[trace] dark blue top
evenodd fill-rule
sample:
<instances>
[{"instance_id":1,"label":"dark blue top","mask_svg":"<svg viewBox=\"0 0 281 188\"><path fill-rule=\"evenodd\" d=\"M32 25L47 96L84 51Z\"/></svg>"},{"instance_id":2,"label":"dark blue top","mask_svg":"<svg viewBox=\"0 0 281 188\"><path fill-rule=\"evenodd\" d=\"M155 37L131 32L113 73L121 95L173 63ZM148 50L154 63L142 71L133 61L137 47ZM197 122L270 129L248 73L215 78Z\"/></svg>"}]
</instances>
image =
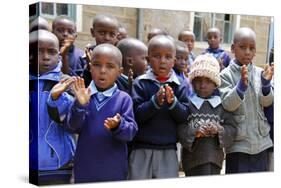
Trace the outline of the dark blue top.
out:
<instances>
[{"instance_id":1,"label":"dark blue top","mask_svg":"<svg viewBox=\"0 0 281 188\"><path fill-rule=\"evenodd\" d=\"M167 149L175 149L177 140L176 131L178 124L184 121L187 116L188 100L188 89L186 84L182 84L183 81L176 76L174 70L173 73L169 80L164 83L160 83L156 80L154 75L150 69L145 75L140 76L134 81L133 85L132 96L134 104L135 117L139 128L139 130L133 142L133 148ZM154 98L160 87L160 86L164 84L168 84L173 89L175 97L174 103L171 106L166 103L159 107L156 103L155 98Z\"/></svg>"},{"instance_id":2,"label":"dark blue top","mask_svg":"<svg viewBox=\"0 0 281 188\"><path fill-rule=\"evenodd\" d=\"M215 58L221 60L222 58L223 62L222 62L225 68L226 67L229 65L231 59L229 55L225 52L226 51L220 48L216 49L207 48L203 53L203 54L208 53L212 54Z\"/></svg>"}]
</instances>

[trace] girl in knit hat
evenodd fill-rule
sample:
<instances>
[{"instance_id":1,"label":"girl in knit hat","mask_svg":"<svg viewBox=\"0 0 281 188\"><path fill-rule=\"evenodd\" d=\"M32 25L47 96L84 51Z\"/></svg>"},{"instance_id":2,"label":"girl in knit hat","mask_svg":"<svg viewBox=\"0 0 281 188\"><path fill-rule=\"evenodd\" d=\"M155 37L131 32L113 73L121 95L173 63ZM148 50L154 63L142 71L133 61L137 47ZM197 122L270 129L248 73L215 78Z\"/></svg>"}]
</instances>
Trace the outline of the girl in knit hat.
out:
<instances>
[{"instance_id":1,"label":"girl in knit hat","mask_svg":"<svg viewBox=\"0 0 281 188\"><path fill-rule=\"evenodd\" d=\"M220 75L219 77L220 67L218 62L211 54L206 54L204 55L199 55L191 66L189 74L189 78L193 87L194 93L189 100L189 114L185 123L178 126L178 132L179 140L183 147L182 160L183 169L186 176L220 174L224 157L223 147L231 145L236 134L236 130L234 122L230 120L229 113L225 112L222 106L220 97L214 94L215 89L221 84Z\"/></svg>"}]
</instances>

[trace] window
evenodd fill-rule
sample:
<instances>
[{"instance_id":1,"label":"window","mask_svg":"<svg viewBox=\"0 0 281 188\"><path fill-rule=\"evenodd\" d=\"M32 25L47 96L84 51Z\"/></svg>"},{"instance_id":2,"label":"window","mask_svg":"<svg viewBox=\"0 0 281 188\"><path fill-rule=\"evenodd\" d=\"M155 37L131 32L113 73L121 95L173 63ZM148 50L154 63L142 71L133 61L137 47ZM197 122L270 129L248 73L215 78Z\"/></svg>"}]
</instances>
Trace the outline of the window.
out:
<instances>
[{"instance_id":1,"label":"window","mask_svg":"<svg viewBox=\"0 0 281 188\"><path fill-rule=\"evenodd\" d=\"M222 36L222 43L230 43L233 35L234 25L233 15L227 14L206 13L201 13L195 12L194 19L194 26L193 30L195 34L196 38L196 41L206 41L206 36L207 30L211 27L216 27L220 29Z\"/></svg>"},{"instance_id":2,"label":"window","mask_svg":"<svg viewBox=\"0 0 281 188\"><path fill-rule=\"evenodd\" d=\"M70 17L75 21L76 21L76 5L71 4L53 3L45 2L41 2L39 3L30 5L29 12L30 16L30 20L31 19L40 15L46 18L53 19L58 16L61 15L66 15Z\"/></svg>"}]
</instances>

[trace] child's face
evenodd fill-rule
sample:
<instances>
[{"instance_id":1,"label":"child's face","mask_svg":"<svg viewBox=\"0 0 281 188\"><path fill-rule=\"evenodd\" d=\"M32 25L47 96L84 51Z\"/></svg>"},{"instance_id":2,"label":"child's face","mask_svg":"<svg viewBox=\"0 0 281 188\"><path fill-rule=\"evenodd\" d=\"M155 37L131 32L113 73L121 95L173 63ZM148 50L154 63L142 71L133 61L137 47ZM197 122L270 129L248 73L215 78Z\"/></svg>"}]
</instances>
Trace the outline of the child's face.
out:
<instances>
[{"instance_id":1,"label":"child's face","mask_svg":"<svg viewBox=\"0 0 281 188\"><path fill-rule=\"evenodd\" d=\"M195 41L194 36L191 34L185 34L181 35L180 41L184 42L188 47L188 49L190 52L194 49L194 45Z\"/></svg>"},{"instance_id":2,"label":"child's face","mask_svg":"<svg viewBox=\"0 0 281 188\"><path fill-rule=\"evenodd\" d=\"M132 57L132 71L133 69L134 78L143 74L144 74L147 69L147 64L146 60L147 54L147 50L136 50L135 52L130 55L132 55L131 59Z\"/></svg>"},{"instance_id":3,"label":"child's face","mask_svg":"<svg viewBox=\"0 0 281 188\"><path fill-rule=\"evenodd\" d=\"M235 55L236 60L241 64L243 65L247 65L252 62L253 58L254 58L256 51L256 46L255 39L251 37L244 37L234 43L231 47L232 51Z\"/></svg>"},{"instance_id":4,"label":"child's face","mask_svg":"<svg viewBox=\"0 0 281 188\"><path fill-rule=\"evenodd\" d=\"M97 46L99 44L108 43L114 45L118 42L117 36L118 34L118 25L113 22L108 20L103 22L101 21L95 24L93 28L91 28L91 33L93 38L94 37L96 41Z\"/></svg>"},{"instance_id":5,"label":"child's face","mask_svg":"<svg viewBox=\"0 0 281 188\"><path fill-rule=\"evenodd\" d=\"M216 87L215 83L208 78L204 77L197 77L192 80L192 82L193 88L195 92L199 97L203 98L207 98L211 96L216 88Z\"/></svg>"},{"instance_id":6,"label":"child's face","mask_svg":"<svg viewBox=\"0 0 281 188\"><path fill-rule=\"evenodd\" d=\"M39 70L39 74L42 74L52 70L57 66L58 62L59 53L58 48L58 44L54 41L50 39L51 40L46 40L46 39L44 40L39 40L38 43L38 60Z\"/></svg>"},{"instance_id":7,"label":"child's face","mask_svg":"<svg viewBox=\"0 0 281 188\"><path fill-rule=\"evenodd\" d=\"M215 32L210 32L207 34L207 38L209 46L211 49L215 49L219 48L220 43L221 41L221 37L219 32L217 32L213 31Z\"/></svg>"},{"instance_id":8,"label":"child's face","mask_svg":"<svg viewBox=\"0 0 281 188\"><path fill-rule=\"evenodd\" d=\"M171 44L166 43L167 45L161 44L163 45L155 45L151 47L148 53L148 61L150 64L151 68L152 68L155 75L162 77L167 77L169 74L175 63L175 52Z\"/></svg>"},{"instance_id":9,"label":"child's face","mask_svg":"<svg viewBox=\"0 0 281 188\"><path fill-rule=\"evenodd\" d=\"M97 88L101 90L106 90L112 87L117 79L121 72L120 66L118 60L117 62L116 57L114 54L106 52L97 52L92 58L90 65L91 69L91 74Z\"/></svg>"},{"instance_id":10,"label":"child's face","mask_svg":"<svg viewBox=\"0 0 281 188\"><path fill-rule=\"evenodd\" d=\"M70 39L75 39L77 36L76 28L73 22L69 20L65 19L61 19L56 22L53 28L53 32L57 37L59 40L60 46L63 46L66 39L72 38Z\"/></svg>"},{"instance_id":11,"label":"child's face","mask_svg":"<svg viewBox=\"0 0 281 188\"><path fill-rule=\"evenodd\" d=\"M182 48L184 47L177 46L176 51L176 61L174 67L175 65L174 69L175 68L180 72L185 72L186 68L187 70L187 65L188 57L189 53L187 48Z\"/></svg>"}]
</instances>

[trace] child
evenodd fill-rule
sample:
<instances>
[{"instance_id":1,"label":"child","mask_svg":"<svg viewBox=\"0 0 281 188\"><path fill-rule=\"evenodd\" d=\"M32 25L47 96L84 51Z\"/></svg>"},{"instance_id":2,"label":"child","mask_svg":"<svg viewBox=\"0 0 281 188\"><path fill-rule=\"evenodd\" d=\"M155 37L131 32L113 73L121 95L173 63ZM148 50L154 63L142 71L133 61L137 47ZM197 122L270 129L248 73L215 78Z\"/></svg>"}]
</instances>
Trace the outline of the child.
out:
<instances>
[{"instance_id":1,"label":"child","mask_svg":"<svg viewBox=\"0 0 281 188\"><path fill-rule=\"evenodd\" d=\"M220 67L216 59L211 54L207 54L203 55L199 55L191 66L189 77L193 87L194 93L190 98L189 105L189 114L187 117L187 122L178 126L178 133L180 142L183 146L182 159L183 168L186 176L203 175L220 174L224 157L223 147L231 145L236 134L235 123L229 118L230 114L225 112L222 106L220 97L213 94L215 89L220 85L221 81L219 75Z\"/></svg>"},{"instance_id":2,"label":"child","mask_svg":"<svg viewBox=\"0 0 281 188\"><path fill-rule=\"evenodd\" d=\"M262 171L266 171L267 167L267 149L273 145L269 135L270 127L263 111L263 107L267 107L271 105L273 101L273 93L270 82L273 75L273 66L266 66L264 70L254 65L252 61L256 52L256 34L249 28L245 27L237 30L234 35L233 43L231 49L235 56L235 58L226 69L221 72L221 77L222 83L219 89L221 94L223 107L232 113L232 118L237 121L237 126L238 130L237 135L232 146L226 148L226 173L257 172Z\"/></svg>"},{"instance_id":3,"label":"child","mask_svg":"<svg viewBox=\"0 0 281 188\"><path fill-rule=\"evenodd\" d=\"M56 36L50 32L45 30L40 30L30 33L29 45L30 49L30 80L29 84L30 90L30 168L30 182L39 185L69 183L72 170L70 165L73 158L75 146L74 140L71 134L70 134L61 126L63 121L53 121L48 114L48 110L46 102L52 87L62 79L62 74L60 70L61 66L58 64L59 54L59 42ZM69 84L72 82L69 79Z\"/></svg>"},{"instance_id":4,"label":"child","mask_svg":"<svg viewBox=\"0 0 281 188\"><path fill-rule=\"evenodd\" d=\"M217 28L210 28L207 32L207 38L209 47L203 52L203 54L207 53L211 53L218 61L220 64L220 66L221 70L228 66L230 62L230 57L224 50L220 48L220 42L222 41L221 34L220 30Z\"/></svg>"},{"instance_id":5,"label":"child","mask_svg":"<svg viewBox=\"0 0 281 188\"><path fill-rule=\"evenodd\" d=\"M176 51L174 41L168 36L160 35L152 38L148 45L148 55L147 59L150 63L151 67L144 75L140 76L134 81L133 86L132 99L133 97L135 115L139 128L139 130L133 142L133 149L130 155L129 162L129 179L165 178L174 177L178 177L179 166L176 151L176 141L177 143L176 130L177 124L182 123L187 115L188 89L185 84L180 84L184 81L177 77L172 68L174 66Z\"/></svg>"},{"instance_id":6,"label":"child","mask_svg":"<svg viewBox=\"0 0 281 188\"><path fill-rule=\"evenodd\" d=\"M146 58L147 56L147 47L144 43L139 40L132 38L127 38L118 42L117 47L121 52L123 57L122 65L123 69L123 74L118 78L123 78L116 81L121 82L119 85L123 85L125 87L124 90L127 90L129 94L131 94L132 86L132 80L139 76L144 74L147 68Z\"/></svg>"},{"instance_id":7,"label":"child","mask_svg":"<svg viewBox=\"0 0 281 188\"><path fill-rule=\"evenodd\" d=\"M39 29L44 30L50 31L48 21L44 19L45 18L38 16L40 17L38 17L34 20L31 22L29 30L30 33L34 31L41 30Z\"/></svg>"},{"instance_id":8,"label":"child","mask_svg":"<svg viewBox=\"0 0 281 188\"><path fill-rule=\"evenodd\" d=\"M132 100L128 94L117 89L115 82L121 71L122 56L119 50L114 46L110 44L100 44L92 51L90 68L93 80L87 89L82 78L76 78L73 89L76 99L72 107L68 118L69 128L78 133L79 135L76 153L74 163L74 177L76 183L83 182L114 181L119 180L125 180L127 176L127 142L132 140L137 130L137 126L135 122L132 106L133 106Z\"/></svg>"},{"instance_id":9,"label":"child","mask_svg":"<svg viewBox=\"0 0 281 188\"><path fill-rule=\"evenodd\" d=\"M119 41L128 37L128 34L126 28L122 26L119 26L118 30L118 34L117 37L118 41Z\"/></svg>"},{"instance_id":10,"label":"child","mask_svg":"<svg viewBox=\"0 0 281 188\"><path fill-rule=\"evenodd\" d=\"M168 34L165 30L158 28L152 28L148 33L147 37L147 41L149 42L151 38L152 38L157 35L168 35Z\"/></svg>"},{"instance_id":11,"label":"child","mask_svg":"<svg viewBox=\"0 0 281 188\"><path fill-rule=\"evenodd\" d=\"M74 76L82 76L83 71L85 64L86 66L86 61L82 59L84 52L80 49L74 46L74 42L77 37L76 25L75 24L69 17L65 16L59 16L54 19L54 20L52 24L52 32L58 37L59 41L60 49L60 53L62 60L62 72L69 75Z\"/></svg>"},{"instance_id":12,"label":"child","mask_svg":"<svg viewBox=\"0 0 281 188\"><path fill-rule=\"evenodd\" d=\"M83 77L85 81L85 85L88 86L92 80L92 76L91 76L89 63L90 61L90 53L97 45L106 43L114 45L118 42L117 36L118 34L119 23L115 17L109 14L97 14L93 20L91 31L91 34L94 39L95 37L95 44L89 46L85 48L85 53L84 57L85 57L88 63L84 71L83 76Z\"/></svg>"},{"instance_id":13,"label":"child","mask_svg":"<svg viewBox=\"0 0 281 188\"><path fill-rule=\"evenodd\" d=\"M189 79L185 76L185 72L187 71L188 67L187 63L189 58L189 53L188 48L184 42L180 41L175 41L176 49L176 59L175 64L173 68L176 74L184 80L187 85L188 89L189 87L188 94L189 95L191 95L192 91L192 88L190 87L190 83Z\"/></svg>"},{"instance_id":14,"label":"child","mask_svg":"<svg viewBox=\"0 0 281 188\"><path fill-rule=\"evenodd\" d=\"M178 40L179 40L183 42L187 45L189 52L188 65L190 66L192 64L196 57L193 51L194 47L195 40L195 36L193 32L188 30L184 30L180 32L178 36Z\"/></svg>"}]
</instances>

